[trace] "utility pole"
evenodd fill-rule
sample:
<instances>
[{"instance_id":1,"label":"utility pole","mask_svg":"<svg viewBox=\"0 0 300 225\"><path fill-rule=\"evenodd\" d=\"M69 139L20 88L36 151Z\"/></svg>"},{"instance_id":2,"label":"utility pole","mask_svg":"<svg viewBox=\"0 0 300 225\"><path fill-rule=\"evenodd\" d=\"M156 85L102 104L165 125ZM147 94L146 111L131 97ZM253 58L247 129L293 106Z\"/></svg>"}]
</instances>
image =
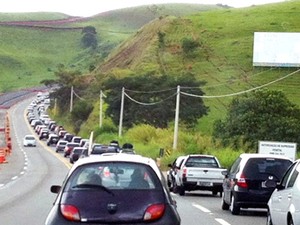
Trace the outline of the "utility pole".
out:
<instances>
[{"instance_id":1,"label":"utility pole","mask_svg":"<svg viewBox=\"0 0 300 225\"><path fill-rule=\"evenodd\" d=\"M70 112L72 112L73 108L73 86L71 87L71 91L70 104Z\"/></svg>"},{"instance_id":2,"label":"utility pole","mask_svg":"<svg viewBox=\"0 0 300 225\"><path fill-rule=\"evenodd\" d=\"M101 129L102 125L102 118L103 104L103 93L101 89L100 94L100 99L99 114L99 126Z\"/></svg>"},{"instance_id":3,"label":"utility pole","mask_svg":"<svg viewBox=\"0 0 300 225\"><path fill-rule=\"evenodd\" d=\"M123 86L122 90L121 103L120 115L119 124L119 137L123 136L122 135L122 127L123 119L124 103L124 97L125 89Z\"/></svg>"},{"instance_id":4,"label":"utility pole","mask_svg":"<svg viewBox=\"0 0 300 225\"><path fill-rule=\"evenodd\" d=\"M174 131L173 148L175 150L177 149L178 135L178 129L179 117L179 113L180 97L180 87L178 84L177 89L176 105L175 118Z\"/></svg>"}]
</instances>

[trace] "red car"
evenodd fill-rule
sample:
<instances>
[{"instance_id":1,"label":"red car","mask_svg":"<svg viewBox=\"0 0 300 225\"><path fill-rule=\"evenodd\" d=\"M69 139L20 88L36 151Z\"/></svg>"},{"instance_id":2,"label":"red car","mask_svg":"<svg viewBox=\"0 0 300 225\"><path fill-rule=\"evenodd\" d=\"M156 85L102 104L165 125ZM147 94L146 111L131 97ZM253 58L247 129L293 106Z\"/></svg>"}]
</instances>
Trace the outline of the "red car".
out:
<instances>
[{"instance_id":1,"label":"red car","mask_svg":"<svg viewBox=\"0 0 300 225\"><path fill-rule=\"evenodd\" d=\"M73 150L74 147L79 147L79 143L75 143L69 142L71 143L67 143L64 149L64 157L66 157L70 155L72 150Z\"/></svg>"}]
</instances>

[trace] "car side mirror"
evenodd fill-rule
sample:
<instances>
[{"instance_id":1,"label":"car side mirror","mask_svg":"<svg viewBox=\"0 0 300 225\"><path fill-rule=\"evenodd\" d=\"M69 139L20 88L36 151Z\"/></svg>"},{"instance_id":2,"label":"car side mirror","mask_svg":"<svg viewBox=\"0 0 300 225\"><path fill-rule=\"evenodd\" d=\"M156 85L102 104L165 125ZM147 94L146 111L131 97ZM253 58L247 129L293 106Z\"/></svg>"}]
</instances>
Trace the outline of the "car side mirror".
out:
<instances>
[{"instance_id":1,"label":"car side mirror","mask_svg":"<svg viewBox=\"0 0 300 225\"><path fill-rule=\"evenodd\" d=\"M52 187L51 185L50 191L53 193L59 193L61 189L61 186L57 185L53 185Z\"/></svg>"}]
</instances>

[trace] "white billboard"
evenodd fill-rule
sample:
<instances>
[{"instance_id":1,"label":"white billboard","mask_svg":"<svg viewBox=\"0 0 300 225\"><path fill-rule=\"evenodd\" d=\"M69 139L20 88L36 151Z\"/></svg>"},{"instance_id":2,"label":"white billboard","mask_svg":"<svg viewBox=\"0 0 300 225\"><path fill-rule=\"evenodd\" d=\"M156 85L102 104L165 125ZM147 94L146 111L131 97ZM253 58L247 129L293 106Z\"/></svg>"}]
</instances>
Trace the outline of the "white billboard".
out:
<instances>
[{"instance_id":1,"label":"white billboard","mask_svg":"<svg viewBox=\"0 0 300 225\"><path fill-rule=\"evenodd\" d=\"M300 33L290 32L254 32L253 57L253 66L262 66L283 67L300 67Z\"/></svg>"},{"instance_id":2,"label":"white billboard","mask_svg":"<svg viewBox=\"0 0 300 225\"><path fill-rule=\"evenodd\" d=\"M297 147L297 143L281 142L262 141L259 141L259 146L258 153L264 154L279 155L287 157L294 161L296 156Z\"/></svg>"}]
</instances>

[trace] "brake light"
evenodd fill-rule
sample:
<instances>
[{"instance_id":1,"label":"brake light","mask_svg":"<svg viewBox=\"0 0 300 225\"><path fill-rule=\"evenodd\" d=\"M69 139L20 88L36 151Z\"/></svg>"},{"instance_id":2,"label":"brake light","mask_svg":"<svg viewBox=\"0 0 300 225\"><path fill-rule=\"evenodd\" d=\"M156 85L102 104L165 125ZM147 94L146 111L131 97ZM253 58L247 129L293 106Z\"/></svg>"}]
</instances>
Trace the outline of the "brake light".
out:
<instances>
[{"instance_id":1,"label":"brake light","mask_svg":"<svg viewBox=\"0 0 300 225\"><path fill-rule=\"evenodd\" d=\"M80 221L80 216L79 211L75 206L71 205L61 205L61 207L60 207L62 215L68 220L71 221Z\"/></svg>"},{"instance_id":2,"label":"brake light","mask_svg":"<svg viewBox=\"0 0 300 225\"><path fill-rule=\"evenodd\" d=\"M236 184L238 186L242 188L248 188L248 184L247 184L245 175L243 174L241 174L240 178L237 179Z\"/></svg>"},{"instance_id":3,"label":"brake light","mask_svg":"<svg viewBox=\"0 0 300 225\"><path fill-rule=\"evenodd\" d=\"M185 167L184 166L183 171L182 178L186 178L187 172L187 168Z\"/></svg>"},{"instance_id":4,"label":"brake light","mask_svg":"<svg viewBox=\"0 0 300 225\"><path fill-rule=\"evenodd\" d=\"M147 221L151 221L159 219L163 216L165 209L165 205L163 204L154 204L156 205L152 205L148 207L144 215L144 220Z\"/></svg>"}]
</instances>

